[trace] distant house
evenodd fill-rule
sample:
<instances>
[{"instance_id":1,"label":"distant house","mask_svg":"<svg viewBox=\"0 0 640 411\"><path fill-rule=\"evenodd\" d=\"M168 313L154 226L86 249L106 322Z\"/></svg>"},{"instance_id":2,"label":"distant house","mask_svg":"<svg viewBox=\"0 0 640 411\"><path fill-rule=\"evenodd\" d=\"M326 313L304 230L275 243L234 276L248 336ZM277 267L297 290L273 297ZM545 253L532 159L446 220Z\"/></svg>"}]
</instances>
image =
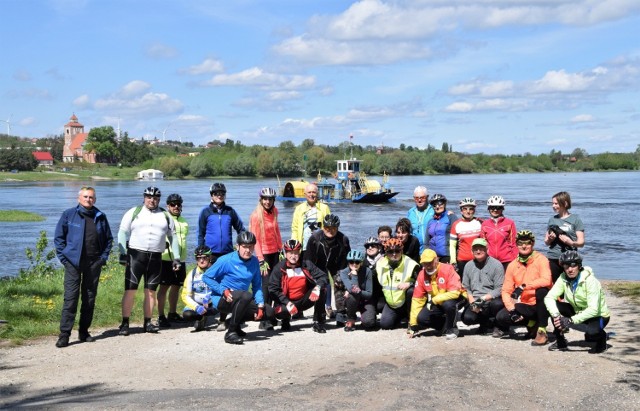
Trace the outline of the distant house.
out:
<instances>
[{"instance_id":1,"label":"distant house","mask_svg":"<svg viewBox=\"0 0 640 411\"><path fill-rule=\"evenodd\" d=\"M96 163L96 154L93 152L89 153L85 152L84 147L88 134L84 132L84 127L78 120L75 114L70 117L70 121L64 126L64 137L63 158L63 162L67 163L76 161L76 159L91 163Z\"/></svg>"},{"instance_id":2,"label":"distant house","mask_svg":"<svg viewBox=\"0 0 640 411\"><path fill-rule=\"evenodd\" d=\"M36 151L35 151L31 153L37 161L39 166L51 167L53 166L53 162L54 160L50 152Z\"/></svg>"}]
</instances>

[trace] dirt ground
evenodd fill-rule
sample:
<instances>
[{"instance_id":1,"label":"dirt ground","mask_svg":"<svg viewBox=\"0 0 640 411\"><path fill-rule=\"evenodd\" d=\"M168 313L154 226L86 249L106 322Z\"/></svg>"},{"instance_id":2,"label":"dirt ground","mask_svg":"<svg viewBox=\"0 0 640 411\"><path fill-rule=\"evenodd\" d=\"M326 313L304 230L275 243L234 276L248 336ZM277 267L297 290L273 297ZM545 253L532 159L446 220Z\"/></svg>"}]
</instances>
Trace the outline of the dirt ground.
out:
<instances>
[{"instance_id":1,"label":"dirt ground","mask_svg":"<svg viewBox=\"0 0 640 411\"><path fill-rule=\"evenodd\" d=\"M50 337L18 347L0 349L0 408L87 409L137 409L151 406L162 409L191 409L198 407L221 409L341 409L400 410L424 408L449 409L594 409L625 410L640 409L640 325L636 308L623 299L607 295L613 315L607 331L615 334L609 341L609 351L600 355L587 354L590 344L584 341L583 334L573 330L568 335L570 352L550 352L546 347L531 347L529 341L475 335L475 327L461 327L461 337L450 342L429 332L408 340L404 330L347 333L330 325L324 336L311 331L311 311L306 311L307 319L294 322L291 332L261 331L254 322L245 328L250 338L241 346L225 345L222 334L213 328L194 334L190 325L163 330L157 335L144 334L133 324L133 335L119 337L116 330L94 330L95 343L74 343L61 350L54 346L56 338Z\"/></svg>"}]
</instances>

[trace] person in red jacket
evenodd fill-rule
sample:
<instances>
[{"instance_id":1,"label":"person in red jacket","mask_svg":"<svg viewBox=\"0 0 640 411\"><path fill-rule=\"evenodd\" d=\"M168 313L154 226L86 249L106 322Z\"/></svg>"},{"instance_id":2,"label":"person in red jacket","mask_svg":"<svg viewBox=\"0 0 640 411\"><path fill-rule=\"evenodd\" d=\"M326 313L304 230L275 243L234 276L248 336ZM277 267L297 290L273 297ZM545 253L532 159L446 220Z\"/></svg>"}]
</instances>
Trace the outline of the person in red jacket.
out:
<instances>
[{"instance_id":1,"label":"person in red jacket","mask_svg":"<svg viewBox=\"0 0 640 411\"><path fill-rule=\"evenodd\" d=\"M481 225L481 230L480 237L485 238L488 244L488 254L502 263L505 269L518 255L518 249L516 246L516 227L514 221L504 216L503 214L506 202L503 197L494 195L489 198L487 202L490 218L483 221Z\"/></svg>"},{"instance_id":2,"label":"person in red jacket","mask_svg":"<svg viewBox=\"0 0 640 411\"><path fill-rule=\"evenodd\" d=\"M538 346L545 345L548 341L546 330L548 324L549 314L544 303L544 299L552 285L552 279L548 259L542 254L533 250L535 239L534 234L528 230L522 230L517 233L518 257L508 265L502 288L502 299L505 307L496 316L496 322L503 335L513 325L526 325L528 330L528 336L534 339L531 345ZM494 337L502 337L494 332Z\"/></svg>"},{"instance_id":3,"label":"person in red jacket","mask_svg":"<svg viewBox=\"0 0 640 411\"><path fill-rule=\"evenodd\" d=\"M278 263L282 240L280 230L278 223L278 209L274 206L276 194L276 191L270 187L265 187L260 190L259 195L260 196L258 204L250 216L249 231L255 234L257 240L255 248L255 253L260 265L260 269L262 277L262 288L265 299L265 304L270 305L271 301L268 291L269 276L273 267ZM274 329L269 321L262 321L259 326L260 329Z\"/></svg>"},{"instance_id":4,"label":"person in red jacket","mask_svg":"<svg viewBox=\"0 0 640 411\"><path fill-rule=\"evenodd\" d=\"M327 274L308 260L301 261L300 257L302 246L299 241L292 239L284 243L285 259L279 262L272 271L268 285L268 289L274 304L275 317L282 321L281 330L289 331L291 317L304 310L314 307L313 322L313 331L319 333L326 333L325 325L326 315L324 308L326 287L328 280Z\"/></svg>"}]
</instances>

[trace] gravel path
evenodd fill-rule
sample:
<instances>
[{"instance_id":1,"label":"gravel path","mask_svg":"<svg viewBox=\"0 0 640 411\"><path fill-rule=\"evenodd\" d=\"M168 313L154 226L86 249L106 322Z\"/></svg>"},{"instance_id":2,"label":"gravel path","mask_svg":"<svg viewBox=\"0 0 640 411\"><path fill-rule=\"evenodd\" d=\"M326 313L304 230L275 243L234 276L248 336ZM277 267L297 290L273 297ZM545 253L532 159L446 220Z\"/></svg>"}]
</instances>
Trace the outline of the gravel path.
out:
<instances>
[{"instance_id":1,"label":"gravel path","mask_svg":"<svg viewBox=\"0 0 640 411\"><path fill-rule=\"evenodd\" d=\"M223 334L212 329L198 333L191 332L191 327L164 329L157 335L143 334L138 327L130 337L118 337L116 330L94 330L95 343L73 343L65 349L54 348L55 338L51 337L17 347L0 349L0 408L87 409L137 409L144 407L190 409L197 407L224 409L346 409L392 410L427 408L445 409L612 409L623 410L640 409L640 327L636 307L627 305L626 300L607 295L614 316L606 330L617 334L609 341L610 349L602 355L591 355L581 333L573 331L569 334L570 352L549 352L546 347L531 347L529 341L474 335L474 328L462 327L462 336L449 342L428 332L409 340L403 330L347 333L331 327L326 335L312 333L310 318L293 323L292 331L287 333L259 331L255 322L248 325L249 338L242 347L223 343Z\"/></svg>"}]
</instances>

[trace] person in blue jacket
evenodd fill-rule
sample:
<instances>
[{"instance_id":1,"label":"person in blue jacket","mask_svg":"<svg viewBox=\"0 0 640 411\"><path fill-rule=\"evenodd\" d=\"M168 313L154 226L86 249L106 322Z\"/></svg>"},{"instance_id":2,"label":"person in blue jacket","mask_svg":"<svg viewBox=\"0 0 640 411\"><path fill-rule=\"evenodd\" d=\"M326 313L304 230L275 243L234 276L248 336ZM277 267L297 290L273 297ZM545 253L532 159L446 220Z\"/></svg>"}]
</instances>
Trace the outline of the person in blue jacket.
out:
<instances>
[{"instance_id":1,"label":"person in blue jacket","mask_svg":"<svg viewBox=\"0 0 640 411\"><path fill-rule=\"evenodd\" d=\"M407 213L407 217L411 223L412 231L412 235L417 238L420 244L419 254L421 254L428 245L424 242L425 238L427 224L434 214L434 210L428 201L429 197L427 188L424 186L417 186L414 190L413 197L415 204Z\"/></svg>"},{"instance_id":2,"label":"person in blue jacket","mask_svg":"<svg viewBox=\"0 0 640 411\"><path fill-rule=\"evenodd\" d=\"M216 182L210 186L211 203L201 210L198 221L198 246L206 245L211 249L213 264L221 256L233 251L232 231L235 230L239 234L245 230L242 220L234 209L225 203L227 190L224 184Z\"/></svg>"},{"instance_id":3,"label":"person in blue jacket","mask_svg":"<svg viewBox=\"0 0 640 411\"><path fill-rule=\"evenodd\" d=\"M92 322L98 285L102 267L106 264L112 247L113 239L110 227L106 215L94 206L96 199L95 189L91 187L82 187L78 194L78 205L64 211L56 226L54 241L57 257L65 268L64 283L64 299L60 324L60 333L56 345L59 349L68 346L70 336L75 320L79 298L81 295L81 302L79 326L79 341L84 342L92 342L96 340L89 333L89 328Z\"/></svg>"},{"instance_id":4,"label":"person in blue jacket","mask_svg":"<svg viewBox=\"0 0 640 411\"><path fill-rule=\"evenodd\" d=\"M431 197L430 204L434 210L434 214L427 224L424 242L426 247L435 251L440 263L449 263L451 257L449 248L451 227L453 222L457 220L457 216L446 209L447 201L446 197L441 194L435 194Z\"/></svg>"},{"instance_id":5,"label":"person in blue jacket","mask_svg":"<svg viewBox=\"0 0 640 411\"><path fill-rule=\"evenodd\" d=\"M224 339L227 344L243 344L243 338L247 334L239 328L243 322L250 321L273 320L274 316L273 307L264 305L264 296L262 290L262 279L258 259L253 254L256 241L255 235L248 231L243 231L237 237L238 250L220 257L203 275L202 280L212 290L211 299L212 304L222 314L229 315ZM249 291L250 286L253 293Z\"/></svg>"}]
</instances>

